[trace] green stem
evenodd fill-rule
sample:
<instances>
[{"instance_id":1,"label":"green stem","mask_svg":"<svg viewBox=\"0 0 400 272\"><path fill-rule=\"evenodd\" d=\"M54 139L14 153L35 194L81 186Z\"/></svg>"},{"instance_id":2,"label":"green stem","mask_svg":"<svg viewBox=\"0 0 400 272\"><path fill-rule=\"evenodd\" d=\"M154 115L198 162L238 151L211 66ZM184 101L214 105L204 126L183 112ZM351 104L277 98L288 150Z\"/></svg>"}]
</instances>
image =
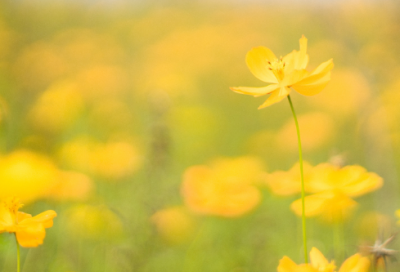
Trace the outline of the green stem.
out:
<instances>
[{"instance_id":1,"label":"green stem","mask_svg":"<svg viewBox=\"0 0 400 272\"><path fill-rule=\"evenodd\" d=\"M17 272L20 272L20 246L17 239L16 235L15 233L15 237L17 246Z\"/></svg>"},{"instance_id":2,"label":"green stem","mask_svg":"<svg viewBox=\"0 0 400 272\"><path fill-rule=\"evenodd\" d=\"M307 238L306 227L305 206L305 191L303 167L302 150L301 144L300 131L297 119L291 99L290 95L287 95L288 99L296 126L298 142L299 158L300 173L301 179L301 189L302 211L302 229L303 235L304 253L305 263L308 263L307 246Z\"/></svg>"}]
</instances>

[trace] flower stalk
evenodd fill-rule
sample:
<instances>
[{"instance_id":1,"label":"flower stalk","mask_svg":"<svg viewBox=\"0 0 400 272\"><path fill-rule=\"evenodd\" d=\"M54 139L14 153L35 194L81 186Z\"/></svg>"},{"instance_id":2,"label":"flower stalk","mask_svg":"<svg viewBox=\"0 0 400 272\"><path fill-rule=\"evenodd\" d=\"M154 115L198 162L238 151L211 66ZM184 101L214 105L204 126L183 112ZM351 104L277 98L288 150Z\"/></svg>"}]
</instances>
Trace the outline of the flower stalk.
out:
<instances>
[{"instance_id":1,"label":"flower stalk","mask_svg":"<svg viewBox=\"0 0 400 272\"><path fill-rule=\"evenodd\" d=\"M17 239L16 234L15 233L15 237L17 248L17 272L20 272L20 246Z\"/></svg>"},{"instance_id":2,"label":"flower stalk","mask_svg":"<svg viewBox=\"0 0 400 272\"><path fill-rule=\"evenodd\" d=\"M304 178L303 163L302 152L301 141L299 125L297 119L297 118L291 99L290 95L287 96L293 116L296 128L298 141L299 159L300 174L301 180L301 190L302 212L302 232L303 236L304 252L305 263L308 263L307 248L307 236L306 227L305 206L305 191Z\"/></svg>"}]
</instances>

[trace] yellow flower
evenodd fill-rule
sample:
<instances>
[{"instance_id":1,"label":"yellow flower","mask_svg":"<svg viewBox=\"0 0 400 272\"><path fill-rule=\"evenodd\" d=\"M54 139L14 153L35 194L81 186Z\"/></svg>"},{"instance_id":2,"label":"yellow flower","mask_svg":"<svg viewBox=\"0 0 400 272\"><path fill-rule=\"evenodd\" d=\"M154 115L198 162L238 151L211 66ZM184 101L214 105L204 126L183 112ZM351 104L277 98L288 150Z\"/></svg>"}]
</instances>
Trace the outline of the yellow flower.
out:
<instances>
[{"instance_id":1,"label":"yellow flower","mask_svg":"<svg viewBox=\"0 0 400 272\"><path fill-rule=\"evenodd\" d=\"M19 244L24 247L36 247L41 244L42 244L45 237L45 228L50 228L53 224L53 218L57 216L56 212L52 210L49 210L32 217L32 215L17 211L22 206L18 198L12 197L6 199L0 203L0 233L7 232L16 234L16 237Z\"/></svg>"},{"instance_id":2,"label":"yellow flower","mask_svg":"<svg viewBox=\"0 0 400 272\"><path fill-rule=\"evenodd\" d=\"M366 171L363 167L356 165L350 166L346 166L342 168L328 163L324 163L318 165L312 169L312 173L308 177L306 185L306 191L314 194L305 197L305 213L307 217L321 216L324 221L330 222L341 221L347 218L358 204L351 197L357 197L380 188L383 184L383 179L376 174ZM291 208L297 215L301 216L302 212L301 203L300 199L292 203Z\"/></svg>"},{"instance_id":3,"label":"yellow flower","mask_svg":"<svg viewBox=\"0 0 400 272\"><path fill-rule=\"evenodd\" d=\"M85 174L73 171L59 171L58 181L54 187L50 190L46 196L46 198L58 201L75 200L86 200L91 194L94 190L94 182Z\"/></svg>"},{"instance_id":4,"label":"yellow flower","mask_svg":"<svg viewBox=\"0 0 400 272\"><path fill-rule=\"evenodd\" d=\"M292 261L289 257L285 256L280 260L279 265L277 269L278 272L334 272L336 267L333 261L329 262L328 261L319 250L313 247L310 252L310 264L300 264L298 265ZM366 272L369 270L370 262L367 257L362 257L359 253L347 258L340 268L338 272Z\"/></svg>"},{"instance_id":5,"label":"yellow flower","mask_svg":"<svg viewBox=\"0 0 400 272\"><path fill-rule=\"evenodd\" d=\"M239 93L256 96L255 97L267 94L271 94L269 98L258 108L260 109L278 102L289 95L291 87L301 94L309 96L317 94L326 86L330 79L331 74L330 71L333 67L333 63L332 59L320 64L314 71L309 72L305 69L308 63L309 58L306 52L307 48L307 40L303 35L300 41L300 51L295 50L279 60L270 49L261 46L253 48L247 53L246 60L247 65L254 76L264 82L272 84L265 87L232 87L231 90Z\"/></svg>"},{"instance_id":6,"label":"yellow flower","mask_svg":"<svg viewBox=\"0 0 400 272\"><path fill-rule=\"evenodd\" d=\"M156 213L152 215L151 220L161 237L167 242L171 244L178 244L182 243L186 241L193 236L195 230L196 224L194 216L183 206L176 206L174 207L165 208L156 212Z\"/></svg>"},{"instance_id":7,"label":"yellow flower","mask_svg":"<svg viewBox=\"0 0 400 272\"><path fill-rule=\"evenodd\" d=\"M305 217L312 217L319 216L324 221L330 223L335 222L342 221L350 216L352 212L357 206L357 202L352 199L339 191L334 190L330 191L326 191L319 193L313 194L305 197ZM302 208L301 199L298 199L291 204L291 208L298 216L302 216Z\"/></svg>"},{"instance_id":8,"label":"yellow flower","mask_svg":"<svg viewBox=\"0 0 400 272\"><path fill-rule=\"evenodd\" d=\"M215 160L210 166L202 165L193 166L187 169L184 174L182 187L181 191L187 207L196 213L229 217L235 217L243 215L253 209L261 201L261 193L255 185L260 182L263 173L261 164L257 159L249 157L242 157L233 159L223 159Z\"/></svg>"},{"instance_id":9,"label":"yellow flower","mask_svg":"<svg viewBox=\"0 0 400 272\"><path fill-rule=\"evenodd\" d=\"M301 191L300 172L299 163L296 163L290 170L286 171L276 171L270 174L265 174L265 182L269 187L273 194L281 196L288 196L300 193ZM305 178L305 186L307 186L309 175L312 169L312 167L309 163L304 161L303 166Z\"/></svg>"},{"instance_id":10,"label":"yellow flower","mask_svg":"<svg viewBox=\"0 0 400 272\"><path fill-rule=\"evenodd\" d=\"M107 179L111 182L121 180L134 172L141 167L142 160L139 149L133 143L125 141L112 141L105 143L101 143L88 137L80 137L64 144L60 151L60 158L65 164L74 169L94 174Z\"/></svg>"},{"instance_id":11,"label":"yellow flower","mask_svg":"<svg viewBox=\"0 0 400 272\"><path fill-rule=\"evenodd\" d=\"M68 209L65 213L65 226L69 234L80 239L85 239L95 241L108 241L106 242L118 241L124 237L124 225L121 219L121 216L113 211L105 205L92 205L80 204Z\"/></svg>"},{"instance_id":12,"label":"yellow flower","mask_svg":"<svg viewBox=\"0 0 400 272\"><path fill-rule=\"evenodd\" d=\"M48 195L52 189L56 185L59 178L59 170L50 158L27 150L16 150L9 154L1 156L0 165L0 199L3 199L9 196L17 195L22 202L27 203L40 199Z\"/></svg>"},{"instance_id":13,"label":"yellow flower","mask_svg":"<svg viewBox=\"0 0 400 272\"><path fill-rule=\"evenodd\" d=\"M347 259L345 261L342 265L339 270L339 272L365 272L369 271L370 263L369 259L367 257L363 257L359 254L354 254L356 255L353 255Z\"/></svg>"},{"instance_id":14,"label":"yellow flower","mask_svg":"<svg viewBox=\"0 0 400 272\"><path fill-rule=\"evenodd\" d=\"M278 268L277 267L278 272L333 272L336 267L333 261L329 262L328 261L319 250L313 247L310 252L310 264L302 264L298 265L293 262L289 257L285 256L280 260Z\"/></svg>"},{"instance_id":15,"label":"yellow flower","mask_svg":"<svg viewBox=\"0 0 400 272\"><path fill-rule=\"evenodd\" d=\"M307 191L314 193L329 190L339 190L349 197L357 197L378 189L383 185L383 179L375 173L367 172L366 169L358 165L344 166L346 167L341 168L335 165L326 163L318 164L313 170L313 173L307 185Z\"/></svg>"}]
</instances>

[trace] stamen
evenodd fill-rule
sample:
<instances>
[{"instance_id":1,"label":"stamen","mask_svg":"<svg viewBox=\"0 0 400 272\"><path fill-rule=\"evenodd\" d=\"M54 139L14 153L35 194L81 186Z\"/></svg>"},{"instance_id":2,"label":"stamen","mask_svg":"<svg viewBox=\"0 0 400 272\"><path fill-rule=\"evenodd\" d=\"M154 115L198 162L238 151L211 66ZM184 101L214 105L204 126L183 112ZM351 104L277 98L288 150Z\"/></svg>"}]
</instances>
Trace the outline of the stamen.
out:
<instances>
[{"instance_id":1,"label":"stamen","mask_svg":"<svg viewBox=\"0 0 400 272\"><path fill-rule=\"evenodd\" d=\"M9 210L12 214L16 214L19 208L21 208L23 205L20 203L18 198L14 197L10 197L10 198L5 199L2 204L3 204L5 208Z\"/></svg>"}]
</instances>

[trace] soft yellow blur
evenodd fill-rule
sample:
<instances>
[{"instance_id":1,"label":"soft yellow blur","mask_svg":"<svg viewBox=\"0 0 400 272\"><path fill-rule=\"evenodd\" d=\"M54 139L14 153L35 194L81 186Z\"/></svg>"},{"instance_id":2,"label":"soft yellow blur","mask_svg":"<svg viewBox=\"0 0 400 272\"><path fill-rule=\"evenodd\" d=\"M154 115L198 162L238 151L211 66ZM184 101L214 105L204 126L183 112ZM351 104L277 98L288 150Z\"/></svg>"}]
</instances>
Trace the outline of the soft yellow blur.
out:
<instances>
[{"instance_id":1,"label":"soft yellow blur","mask_svg":"<svg viewBox=\"0 0 400 272\"><path fill-rule=\"evenodd\" d=\"M254 209L261 200L261 192L254 186L261 181L262 171L261 164L256 158L249 157L229 158L217 159L208 166L204 165L193 166L187 169L184 174L181 190L186 206L196 213L229 217L235 217L240 216Z\"/></svg>"},{"instance_id":2,"label":"soft yellow blur","mask_svg":"<svg viewBox=\"0 0 400 272\"><path fill-rule=\"evenodd\" d=\"M371 97L370 85L364 75L357 70L349 69L336 70L334 74L333 72L331 82L327 86L325 91L314 97L310 97L307 101L312 106L324 111L329 112L329 116L335 116L343 118L348 117L356 117L370 101Z\"/></svg>"},{"instance_id":3,"label":"soft yellow blur","mask_svg":"<svg viewBox=\"0 0 400 272\"><path fill-rule=\"evenodd\" d=\"M49 192L45 198L61 201L75 200L82 201L87 200L93 192L94 188L94 184L92 180L85 174L73 171L60 171L58 177L57 183Z\"/></svg>"},{"instance_id":4,"label":"soft yellow blur","mask_svg":"<svg viewBox=\"0 0 400 272\"><path fill-rule=\"evenodd\" d=\"M341 222L347 219L352 213L357 206L357 202L352 199L339 191L334 190L330 191L325 191L320 193L316 193L305 197L305 217L314 217L318 216L322 221L329 223ZM302 216L302 206L301 199L298 199L291 204L291 208L298 216Z\"/></svg>"},{"instance_id":5,"label":"soft yellow blur","mask_svg":"<svg viewBox=\"0 0 400 272\"><path fill-rule=\"evenodd\" d=\"M26 150L18 150L6 155L2 155L0 158L0 198L3 198L11 196L18 196L24 204L44 197L56 186L59 172L56 166L48 157Z\"/></svg>"},{"instance_id":6,"label":"soft yellow blur","mask_svg":"<svg viewBox=\"0 0 400 272\"><path fill-rule=\"evenodd\" d=\"M313 247L310 252L310 264L300 264L298 265L292 261L289 257L285 256L280 260L279 265L277 269L278 272L335 272L336 266L334 261L329 262L324 256L317 248ZM345 260L342 264L338 272L369 272L370 262L367 257L363 257L359 254L354 254Z\"/></svg>"},{"instance_id":7,"label":"soft yellow blur","mask_svg":"<svg viewBox=\"0 0 400 272\"><path fill-rule=\"evenodd\" d=\"M355 165L341 168L339 166L326 163L322 163L313 168L307 180L306 191L314 194L305 197L305 215L308 217L315 217L317 216L326 222L331 223L342 221L348 218L352 213L357 204L352 198L360 196L378 189L383 185L383 179L376 174L371 172L367 172L363 167ZM302 213L302 209L301 198L292 203L291 208L299 217Z\"/></svg>"},{"instance_id":8,"label":"soft yellow blur","mask_svg":"<svg viewBox=\"0 0 400 272\"><path fill-rule=\"evenodd\" d=\"M193 235L195 230L196 224L194 217L190 213L185 207L181 206L177 206L173 207L167 208L157 211L151 218L152 223L153 222L159 234L167 243L174 244L179 244L189 240Z\"/></svg>"},{"instance_id":9,"label":"soft yellow blur","mask_svg":"<svg viewBox=\"0 0 400 272\"><path fill-rule=\"evenodd\" d=\"M330 115L320 112L314 112L298 116L298 121L301 133L301 141L302 147L305 152L311 152L325 147L335 139L337 130L334 119ZM276 141L280 149L287 152L298 152L298 140L296 136L296 128L293 119L289 119L277 133L277 140Z\"/></svg>"},{"instance_id":10,"label":"soft yellow blur","mask_svg":"<svg viewBox=\"0 0 400 272\"><path fill-rule=\"evenodd\" d=\"M70 168L97 175L112 181L118 180L128 176L137 170L141 166L142 160L141 155L137 147L130 142L118 141L112 141L105 143L101 143L87 137L81 137L65 144L60 151L60 159Z\"/></svg>"},{"instance_id":11,"label":"soft yellow blur","mask_svg":"<svg viewBox=\"0 0 400 272\"><path fill-rule=\"evenodd\" d=\"M124 227L120 217L115 213L105 206L83 205L78 205L67 210L64 215L66 230L71 235L82 238L93 240L109 240L120 239L124 233Z\"/></svg>"},{"instance_id":12,"label":"soft yellow blur","mask_svg":"<svg viewBox=\"0 0 400 272\"><path fill-rule=\"evenodd\" d=\"M79 89L73 82L56 82L45 91L41 95L33 106L29 115L29 118L33 125L45 131L52 132L60 132L72 125L76 122L84 107L84 102Z\"/></svg>"},{"instance_id":13,"label":"soft yellow blur","mask_svg":"<svg viewBox=\"0 0 400 272\"><path fill-rule=\"evenodd\" d=\"M284 196L288 196L301 193L301 180L299 163L296 163L292 168L287 171L276 171L270 174L265 174L265 182L270 189L272 193L277 195ZM304 179L305 186L307 186L310 174L311 174L312 167L309 163L304 161L303 163Z\"/></svg>"},{"instance_id":14,"label":"soft yellow blur","mask_svg":"<svg viewBox=\"0 0 400 272\"><path fill-rule=\"evenodd\" d=\"M363 239L367 239L370 241L374 241L380 233L392 233L393 231L392 227L394 219L392 216L387 215L380 213L376 211L370 211L363 214L358 218L357 222L354 227L356 233Z\"/></svg>"}]
</instances>

